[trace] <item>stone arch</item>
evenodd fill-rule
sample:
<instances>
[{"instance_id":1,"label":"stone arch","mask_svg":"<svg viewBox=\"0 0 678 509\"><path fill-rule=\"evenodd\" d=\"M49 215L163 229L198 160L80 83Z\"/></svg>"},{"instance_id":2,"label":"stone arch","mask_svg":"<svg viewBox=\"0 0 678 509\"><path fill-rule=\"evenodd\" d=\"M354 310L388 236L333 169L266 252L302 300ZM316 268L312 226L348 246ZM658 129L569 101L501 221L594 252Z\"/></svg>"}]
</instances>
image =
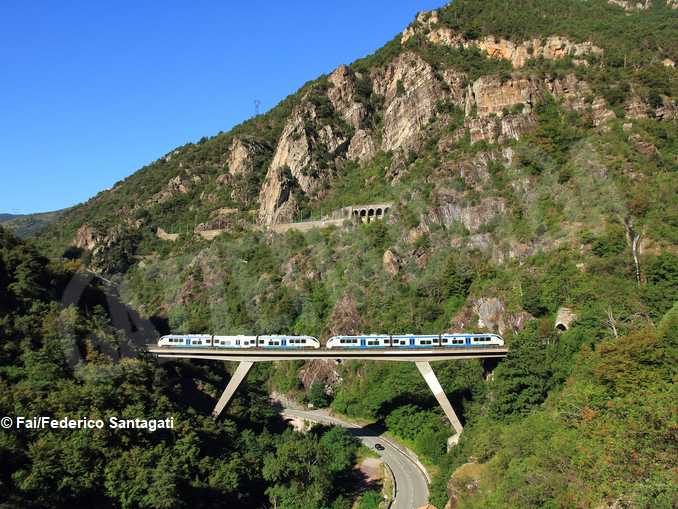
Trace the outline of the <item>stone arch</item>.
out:
<instances>
[{"instance_id":1,"label":"stone arch","mask_svg":"<svg viewBox=\"0 0 678 509\"><path fill-rule=\"evenodd\" d=\"M565 307L560 307L557 311L554 326L559 331L567 331L570 327L573 321L575 321L577 317L576 313L572 309Z\"/></svg>"}]
</instances>

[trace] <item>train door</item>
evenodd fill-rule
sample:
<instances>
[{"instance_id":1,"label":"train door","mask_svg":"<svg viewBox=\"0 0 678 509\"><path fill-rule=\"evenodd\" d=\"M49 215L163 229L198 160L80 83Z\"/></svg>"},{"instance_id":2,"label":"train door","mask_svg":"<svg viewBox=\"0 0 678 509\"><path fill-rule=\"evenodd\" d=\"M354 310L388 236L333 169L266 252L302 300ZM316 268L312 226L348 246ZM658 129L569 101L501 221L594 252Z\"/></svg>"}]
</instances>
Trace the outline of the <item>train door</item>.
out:
<instances>
[{"instance_id":1,"label":"train door","mask_svg":"<svg viewBox=\"0 0 678 509\"><path fill-rule=\"evenodd\" d=\"M283 347L287 346L286 345L287 340L284 338L281 339L281 340L281 346Z\"/></svg>"},{"instance_id":2,"label":"train door","mask_svg":"<svg viewBox=\"0 0 678 509\"><path fill-rule=\"evenodd\" d=\"M411 337L410 339L409 337L409 345L411 346L415 346L415 338Z\"/></svg>"},{"instance_id":3,"label":"train door","mask_svg":"<svg viewBox=\"0 0 678 509\"><path fill-rule=\"evenodd\" d=\"M470 337L466 337L465 340L465 345L467 346L471 346L471 339Z\"/></svg>"},{"instance_id":4,"label":"train door","mask_svg":"<svg viewBox=\"0 0 678 509\"><path fill-rule=\"evenodd\" d=\"M361 348L366 346L366 340L362 338L360 340L360 344Z\"/></svg>"}]
</instances>

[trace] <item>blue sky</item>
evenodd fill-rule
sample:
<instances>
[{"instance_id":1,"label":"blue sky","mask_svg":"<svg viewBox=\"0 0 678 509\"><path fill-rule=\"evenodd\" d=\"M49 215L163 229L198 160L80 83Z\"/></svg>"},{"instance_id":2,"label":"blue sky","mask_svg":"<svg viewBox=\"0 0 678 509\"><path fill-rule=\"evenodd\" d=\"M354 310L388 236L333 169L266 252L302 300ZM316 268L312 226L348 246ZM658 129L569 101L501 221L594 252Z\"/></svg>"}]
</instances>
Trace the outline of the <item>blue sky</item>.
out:
<instances>
[{"instance_id":1,"label":"blue sky","mask_svg":"<svg viewBox=\"0 0 678 509\"><path fill-rule=\"evenodd\" d=\"M418 11L439 7L444 0L372 0L333 2L303 1L271 2L257 1L240 2L194 1L136 2L44 1L3 0L0 4L0 213L24 213L54 210L81 202L179 145L229 128L254 114L254 99L259 99L264 112L307 81L376 50L406 26Z\"/></svg>"}]
</instances>

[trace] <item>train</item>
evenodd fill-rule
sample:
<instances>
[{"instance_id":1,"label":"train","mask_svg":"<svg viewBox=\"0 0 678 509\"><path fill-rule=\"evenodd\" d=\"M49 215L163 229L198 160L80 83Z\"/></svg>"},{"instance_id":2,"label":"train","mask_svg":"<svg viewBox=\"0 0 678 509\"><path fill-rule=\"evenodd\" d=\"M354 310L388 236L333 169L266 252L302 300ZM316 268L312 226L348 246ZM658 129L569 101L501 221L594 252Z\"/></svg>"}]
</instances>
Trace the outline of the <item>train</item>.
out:
<instances>
[{"instance_id":1,"label":"train","mask_svg":"<svg viewBox=\"0 0 678 509\"><path fill-rule=\"evenodd\" d=\"M500 347L504 345L504 341L502 337L496 334L485 333L481 334L463 333L447 333L443 334L420 335L414 334L384 335L374 334L366 335L334 336L329 339L326 345L328 349L342 348L346 349L355 348L370 348L374 349L383 348L429 348L452 347Z\"/></svg>"},{"instance_id":2,"label":"train","mask_svg":"<svg viewBox=\"0 0 678 509\"><path fill-rule=\"evenodd\" d=\"M504 340L500 335L491 333L445 333L443 334L403 334L393 335L379 334L357 335L342 335L332 336L325 345L327 349L372 349L395 348L467 348L500 347L504 346ZM320 341L312 336L270 335L245 335L225 336L202 334L189 334L187 335L166 335L161 337L156 344L160 347L220 348L233 349L256 348L267 349L317 349L321 347Z\"/></svg>"},{"instance_id":3,"label":"train","mask_svg":"<svg viewBox=\"0 0 678 509\"><path fill-rule=\"evenodd\" d=\"M317 338L310 336L266 335L241 335L227 336L200 334L190 334L186 335L166 335L161 337L157 343L159 347L224 348L234 349L251 348L271 348L275 349L310 348L315 349L320 348L320 343Z\"/></svg>"}]
</instances>

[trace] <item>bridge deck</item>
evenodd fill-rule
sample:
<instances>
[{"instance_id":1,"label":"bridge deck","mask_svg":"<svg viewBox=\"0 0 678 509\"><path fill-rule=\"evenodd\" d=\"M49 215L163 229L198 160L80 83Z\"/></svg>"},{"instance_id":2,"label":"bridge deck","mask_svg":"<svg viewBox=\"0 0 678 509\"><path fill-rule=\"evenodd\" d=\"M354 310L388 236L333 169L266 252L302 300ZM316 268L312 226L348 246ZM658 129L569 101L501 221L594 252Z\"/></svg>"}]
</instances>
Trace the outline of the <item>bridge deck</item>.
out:
<instances>
[{"instance_id":1,"label":"bridge deck","mask_svg":"<svg viewBox=\"0 0 678 509\"><path fill-rule=\"evenodd\" d=\"M507 356L508 349L504 347L446 348L428 349L429 348L399 349L390 348L367 350L369 349L325 349L327 348L299 350L243 349L168 347L149 346L147 351L162 358L180 358L214 360L260 362L286 360L341 359L422 362L448 360L494 358L502 358Z\"/></svg>"}]
</instances>

